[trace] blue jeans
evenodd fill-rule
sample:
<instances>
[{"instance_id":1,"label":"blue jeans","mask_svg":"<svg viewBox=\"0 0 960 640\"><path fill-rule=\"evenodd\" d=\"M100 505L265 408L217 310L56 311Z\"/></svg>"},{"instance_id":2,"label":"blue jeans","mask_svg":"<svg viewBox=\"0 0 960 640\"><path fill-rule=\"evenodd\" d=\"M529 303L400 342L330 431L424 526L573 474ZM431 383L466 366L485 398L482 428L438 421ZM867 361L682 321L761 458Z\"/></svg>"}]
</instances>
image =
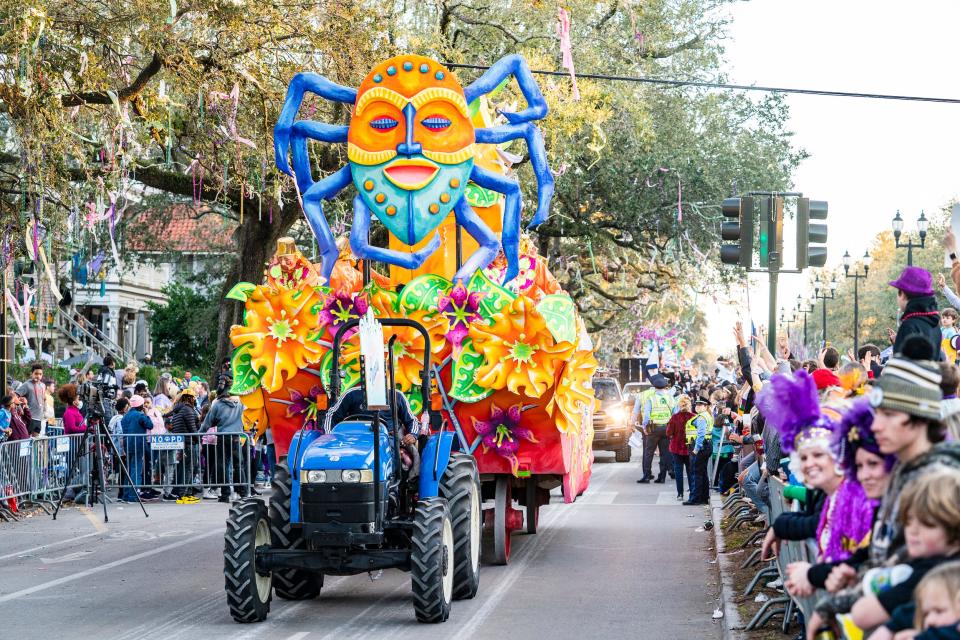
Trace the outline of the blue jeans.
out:
<instances>
[{"instance_id":1,"label":"blue jeans","mask_svg":"<svg viewBox=\"0 0 960 640\"><path fill-rule=\"evenodd\" d=\"M757 462L749 467L743 483L743 489L745 494L754 504L762 515L768 515L769 507L765 500L761 496L759 490L759 485L762 475Z\"/></svg>"},{"instance_id":2,"label":"blue jeans","mask_svg":"<svg viewBox=\"0 0 960 640\"><path fill-rule=\"evenodd\" d=\"M143 482L143 474L145 447L144 438L140 437L125 437L125 448L127 452L127 466L129 474L128 482L134 486L130 487L124 487L120 494L120 498L129 502L137 501L137 489ZM121 479L121 484L125 484L123 479Z\"/></svg>"},{"instance_id":3,"label":"blue jeans","mask_svg":"<svg viewBox=\"0 0 960 640\"><path fill-rule=\"evenodd\" d=\"M684 492L684 472L685 470L689 481L691 492L693 488L693 478L690 472L690 455L684 455L672 454L673 462L673 466L678 496L682 496Z\"/></svg>"}]
</instances>

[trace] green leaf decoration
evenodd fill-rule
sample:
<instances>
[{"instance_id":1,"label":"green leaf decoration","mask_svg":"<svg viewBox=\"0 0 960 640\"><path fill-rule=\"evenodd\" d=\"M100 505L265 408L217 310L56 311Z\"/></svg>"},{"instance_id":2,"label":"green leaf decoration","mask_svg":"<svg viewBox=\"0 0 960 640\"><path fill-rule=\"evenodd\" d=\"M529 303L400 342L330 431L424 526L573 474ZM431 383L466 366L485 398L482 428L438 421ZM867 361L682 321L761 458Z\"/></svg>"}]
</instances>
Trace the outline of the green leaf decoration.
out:
<instances>
[{"instance_id":1,"label":"green leaf decoration","mask_svg":"<svg viewBox=\"0 0 960 640\"><path fill-rule=\"evenodd\" d=\"M481 208L489 207L499 202L501 197L499 193L481 187L470 181L465 188L465 197L467 201L471 206Z\"/></svg>"},{"instance_id":2,"label":"green leaf decoration","mask_svg":"<svg viewBox=\"0 0 960 640\"><path fill-rule=\"evenodd\" d=\"M405 393L405 395L410 406L411 411L415 416L419 417L423 410L422 393L422 388L418 385L410 391Z\"/></svg>"},{"instance_id":3,"label":"green leaf decoration","mask_svg":"<svg viewBox=\"0 0 960 640\"><path fill-rule=\"evenodd\" d=\"M489 320L492 316L501 311L503 307L515 300L517 296L506 289L490 281L482 270L478 270L471 279L467 287L470 292L480 292L485 294L482 298L479 304L479 310L481 315L485 320Z\"/></svg>"},{"instance_id":4,"label":"green leaf decoration","mask_svg":"<svg viewBox=\"0 0 960 640\"><path fill-rule=\"evenodd\" d=\"M475 351L472 345L472 340L468 337L462 344L462 349L459 355L453 362L453 377L449 395L456 400L466 402L476 402L488 397L492 394L493 390L482 387L475 382L476 370L485 362L483 356Z\"/></svg>"},{"instance_id":5,"label":"green leaf decoration","mask_svg":"<svg viewBox=\"0 0 960 640\"><path fill-rule=\"evenodd\" d=\"M344 392L357 385L360 380L360 370L359 359L356 358L345 364L341 370L340 393ZM334 359L332 349L326 352L319 362L319 367L321 375L321 382L324 388L325 392L329 394L332 376L332 368Z\"/></svg>"},{"instance_id":6,"label":"green leaf decoration","mask_svg":"<svg viewBox=\"0 0 960 640\"><path fill-rule=\"evenodd\" d=\"M226 294L225 298L245 302L248 300L250 294L255 290L257 285L247 282L239 282L231 288L231 290Z\"/></svg>"},{"instance_id":7,"label":"green leaf decoration","mask_svg":"<svg viewBox=\"0 0 960 640\"><path fill-rule=\"evenodd\" d=\"M537 310L544 316L548 330L557 342L570 342L576 345L578 333L576 321L575 304L567 294L553 294L544 297L536 306Z\"/></svg>"},{"instance_id":8,"label":"green leaf decoration","mask_svg":"<svg viewBox=\"0 0 960 640\"><path fill-rule=\"evenodd\" d=\"M244 395L248 394L256 390L260 386L262 373L254 369L251 363L252 357L250 352L253 347L253 343L245 343L234 351L231 359L231 363L233 374L233 383L230 390L230 394Z\"/></svg>"},{"instance_id":9,"label":"green leaf decoration","mask_svg":"<svg viewBox=\"0 0 960 640\"><path fill-rule=\"evenodd\" d=\"M417 311L435 312L438 296L449 293L453 286L451 282L442 277L432 274L426 274L412 279L404 288L399 297L399 310L406 313Z\"/></svg>"}]
</instances>

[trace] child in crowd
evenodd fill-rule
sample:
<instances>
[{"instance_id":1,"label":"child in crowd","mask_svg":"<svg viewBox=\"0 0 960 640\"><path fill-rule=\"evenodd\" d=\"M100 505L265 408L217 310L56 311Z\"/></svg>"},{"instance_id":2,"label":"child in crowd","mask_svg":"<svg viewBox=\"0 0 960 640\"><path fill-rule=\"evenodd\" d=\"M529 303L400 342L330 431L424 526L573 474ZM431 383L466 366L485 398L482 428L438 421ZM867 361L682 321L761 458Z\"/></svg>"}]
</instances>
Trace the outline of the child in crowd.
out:
<instances>
[{"instance_id":1,"label":"child in crowd","mask_svg":"<svg viewBox=\"0 0 960 640\"><path fill-rule=\"evenodd\" d=\"M901 495L898 517L906 538L906 554L894 554L887 566L867 571L862 582L864 594L854 605L851 611L852 621L861 629L871 629L888 622L897 608L910 603L916 586L927 573L960 553L960 501L956 500L960 492L960 472L952 468L927 472L909 484Z\"/></svg>"},{"instance_id":2,"label":"child in crowd","mask_svg":"<svg viewBox=\"0 0 960 640\"><path fill-rule=\"evenodd\" d=\"M932 570L921 580L915 592L916 610L914 621L915 629L902 632L894 636L898 640L960 640L960 560L943 564Z\"/></svg>"},{"instance_id":3,"label":"child in crowd","mask_svg":"<svg viewBox=\"0 0 960 640\"><path fill-rule=\"evenodd\" d=\"M957 328L958 314L957 310L951 307L947 307L941 311L941 347L944 353L947 357L946 360L951 363L956 363L958 354L957 349L957 342L955 339L960 333Z\"/></svg>"}]
</instances>

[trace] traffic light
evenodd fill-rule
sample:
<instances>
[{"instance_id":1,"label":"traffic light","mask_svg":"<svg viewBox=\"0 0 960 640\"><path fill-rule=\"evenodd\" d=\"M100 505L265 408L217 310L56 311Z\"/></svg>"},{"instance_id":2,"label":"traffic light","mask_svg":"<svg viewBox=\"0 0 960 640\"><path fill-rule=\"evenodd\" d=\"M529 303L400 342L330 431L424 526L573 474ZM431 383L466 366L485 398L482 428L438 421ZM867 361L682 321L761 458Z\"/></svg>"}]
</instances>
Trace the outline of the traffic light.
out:
<instances>
[{"instance_id":1,"label":"traffic light","mask_svg":"<svg viewBox=\"0 0 960 640\"><path fill-rule=\"evenodd\" d=\"M811 223L810 220L826 220L828 213L828 203L824 201L811 200L807 198L799 198L797 209L797 269L801 270L810 266L821 267L825 265L827 257L827 246L811 246L815 245L826 245L828 231L826 223Z\"/></svg>"},{"instance_id":2,"label":"traffic light","mask_svg":"<svg viewBox=\"0 0 960 640\"><path fill-rule=\"evenodd\" d=\"M720 248L721 260L723 264L744 266L748 268L752 266L754 210L754 197L749 197L724 199L722 205L722 213L725 219L721 224L721 239L727 241L737 241L733 244L722 244Z\"/></svg>"},{"instance_id":3,"label":"traffic light","mask_svg":"<svg viewBox=\"0 0 960 640\"><path fill-rule=\"evenodd\" d=\"M759 235L759 267L764 268L773 267L778 268L782 266L783 238L784 199L780 197L765 197L760 199L760 213L758 217ZM771 255L776 257L771 261Z\"/></svg>"}]
</instances>

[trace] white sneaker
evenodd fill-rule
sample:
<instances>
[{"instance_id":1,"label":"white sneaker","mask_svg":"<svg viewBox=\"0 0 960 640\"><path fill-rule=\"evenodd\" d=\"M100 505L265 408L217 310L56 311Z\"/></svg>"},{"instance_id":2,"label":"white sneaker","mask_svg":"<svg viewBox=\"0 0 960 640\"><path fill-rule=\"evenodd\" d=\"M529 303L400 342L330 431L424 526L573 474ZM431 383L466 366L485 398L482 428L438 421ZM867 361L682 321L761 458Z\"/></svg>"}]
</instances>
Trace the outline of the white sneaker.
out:
<instances>
[{"instance_id":1,"label":"white sneaker","mask_svg":"<svg viewBox=\"0 0 960 640\"><path fill-rule=\"evenodd\" d=\"M202 496L203 499L211 499L213 500L218 499L219 495L212 490L212 489L208 488L203 491Z\"/></svg>"},{"instance_id":2,"label":"white sneaker","mask_svg":"<svg viewBox=\"0 0 960 640\"><path fill-rule=\"evenodd\" d=\"M236 502L237 502L242 499L241 498L238 493L232 491L229 498L231 503Z\"/></svg>"},{"instance_id":3,"label":"white sneaker","mask_svg":"<svg viewBox=\"0 0 960 640\"><path fill-rule=\"evenodd\" d=\"M778 590L783 588L783 583L782 578L778 577L776 580L766 583L766 587L770 589L776 589Z\"/></svg>"}]
</instances>

